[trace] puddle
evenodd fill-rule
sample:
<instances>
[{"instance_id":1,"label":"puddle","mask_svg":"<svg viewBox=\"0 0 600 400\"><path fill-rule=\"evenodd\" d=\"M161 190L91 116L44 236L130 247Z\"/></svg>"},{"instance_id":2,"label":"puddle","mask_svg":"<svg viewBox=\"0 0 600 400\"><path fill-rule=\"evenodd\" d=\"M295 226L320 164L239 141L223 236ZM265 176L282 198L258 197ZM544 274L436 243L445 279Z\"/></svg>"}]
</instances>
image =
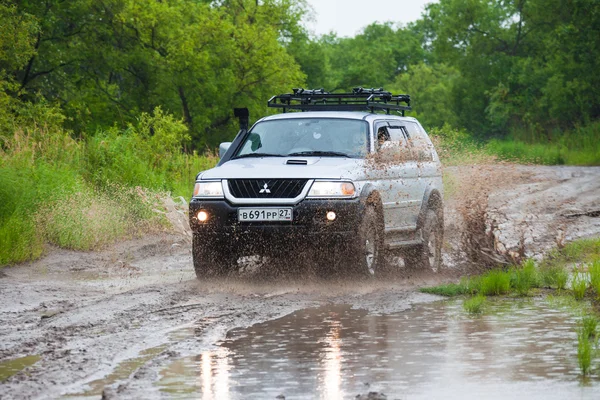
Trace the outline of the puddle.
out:
<instances>
[{"instance_id":1,"label":"puddle","mask_svg":"<svg viewBox=\"0 0 600 400\"><path fill-rule=\"evenodd\" d=\"M64 397L80 397L97 396L101 395L105 387L110 385L116 382L127 378L136 370L162 352L167 347L164 345L142 351L139 356L122 362L115 368L115 370L104 378L93 381L88 384L89 388L88 390L82 393L70 394Z\"/></svg>"},{"instance_id":2,"label":"puddle","mask_svg":"<svg viewBox=\"0 0 600 400\"><path fill-rule=\"evenodd\" d=\"M0 363L0 382L2 382L40 360L40 356L36 355L27 356L6 361Z\"/></svg>"},{"instance_id":3,"label":"puddle","mask_svg":"<svg viewBox=\"0 0 600 400\"><path fill-rule=\"evenodd\" d=\"M595 377L582 385L577 364L575 330L577 319L563 307L557 308L544 299L518 301L492 301L485 316L475 317L467 315L458 301L424 304L407 311L388 315L375 315L346 306L330 306L299 311L280 319L229 332L228 338L212 351L175 361L163 371L158 386L164 394L176 398L196 397L206 399L274 398L282 393L286 399L335 399L350 398L373 391L385 393L389 399L400 398L575 398L600 395L600 381Z\"/></svg>"}]
</instances>

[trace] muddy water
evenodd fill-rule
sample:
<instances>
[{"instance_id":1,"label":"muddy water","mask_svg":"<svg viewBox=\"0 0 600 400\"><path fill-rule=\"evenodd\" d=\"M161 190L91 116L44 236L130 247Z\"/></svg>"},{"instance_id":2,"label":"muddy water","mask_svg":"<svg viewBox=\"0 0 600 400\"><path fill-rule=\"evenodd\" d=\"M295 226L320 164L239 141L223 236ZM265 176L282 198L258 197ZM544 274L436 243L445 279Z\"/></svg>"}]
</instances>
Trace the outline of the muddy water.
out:
<instances>
[{"instance_id":1,"label":"muddy water","mask_svg":"<svg viewBox=\"0 0 600 400\"><path fill-rule=\"evenodd\" d=\"M191 357L178 360L162 371L158 387L167 397L215 399L275 398L281 394L287 399L333 399L350 398L373 391L386 394L388 399L433 398L600 398L600 380L593 377L585 383L581 380L577 365L575 328L578 320L572 313L539 299L533 300L492 302L484 316L472 317L464 313L460 301L441 302L419 305L408 311L392 314L377 315L345 306L328 306L300 311L280 319L229 332L227 339L210 351Z\"/></svg>"}]
</instances>

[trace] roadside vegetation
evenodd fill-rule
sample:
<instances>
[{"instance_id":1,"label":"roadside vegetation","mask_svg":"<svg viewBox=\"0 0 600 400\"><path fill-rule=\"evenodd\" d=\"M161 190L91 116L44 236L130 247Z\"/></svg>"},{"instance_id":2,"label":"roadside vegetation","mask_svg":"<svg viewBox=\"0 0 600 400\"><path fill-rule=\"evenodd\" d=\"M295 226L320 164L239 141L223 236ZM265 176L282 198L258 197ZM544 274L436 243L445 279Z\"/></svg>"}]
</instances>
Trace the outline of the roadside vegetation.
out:
<instances>
[{"instance_id":1,"label":"roadside vegetation","mask_svg":"<svg viewBox=\"0 0 600 400\"><path fill-rule=\"evenodd\" d=\"M572 299L578 303L587 302L592 306L585 309L577 328L577 351L579 366L583 376L590 374L593 359L600 357L598 324L600 317L600 238L578 240L567 244L562 248L553 250L539 264L529 258L520 265L507 268L493 269L479 275L464 277L457 283L449 283L437 286L421 288L421 292L449 297L463 296L463 307L467 313L475 315L485 311L486 298L492 296L501 296L509 299L529 296L564 297Z\"/></svg>"}]
</instances>

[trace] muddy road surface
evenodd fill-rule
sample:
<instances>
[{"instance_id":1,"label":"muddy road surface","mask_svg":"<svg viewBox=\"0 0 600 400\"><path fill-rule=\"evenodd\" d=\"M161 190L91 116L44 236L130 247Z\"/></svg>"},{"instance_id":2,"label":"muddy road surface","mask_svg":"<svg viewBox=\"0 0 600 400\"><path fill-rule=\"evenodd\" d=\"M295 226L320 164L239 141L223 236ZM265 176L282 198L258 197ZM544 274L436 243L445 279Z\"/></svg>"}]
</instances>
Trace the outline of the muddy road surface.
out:
<instances>
[{"instance_id":1,"label":"muddy road surface","mask_svg":"<svg viewBox=\"0 0 600 400\"><path fill-rule=\"evenodd\" d=\"M477 243L485 259L507 260L512 257L539 256L552 247L576 238L600 236L600 168L497 166L448 168L447 179L445 268L441 273L404 270L401 259L389 257L396 270L384 279L366 280L356 277L323 278L306 271L291 272L273 269L268 261L248 260L239 273L226 279L198 282L193 274L189 238L184 230L122 242L102 251L85 253L50 248L46 257L30 264L2 268L0 277L0 398L204 398L208 399L283 398L353 398L370 393L386 393L387 398L437 398L435 382L452 389L446 396L460 398L465 384L484 399L499 395L489 387L503 388L503 393L540 394L551 399L598 394L597 386L580 387L576 382L572 357L540 373L541 364L528 361L499 364L498 374L481 373L480 369L512 355L506 348L536 341L545 320L538 320L543 312L526 313L525 329L535 329L529 335L517 329L519 343L485 342L474 350L464 337L493 338L518 325L490 322L481 326L466 320L458 324L457 306L418 292L419 287L457 279L471 268L471 255L464 243ZM477 218L473 205L464 210L467 200L483 208L486 229L466 236L464 218ZM574 321L566 317L556 321L549 311L549 318L569 337ZM561 377L553 386L538 383L553 377L551 368ZM521 371L533 371L530 386ZM538 316L536 328L531 328L532 315ZM560 353L573 355L571 346ZM555 351L548 345L546 357ZM497 352L494 343L507 351Z\"/></svg>"}]
</instances>

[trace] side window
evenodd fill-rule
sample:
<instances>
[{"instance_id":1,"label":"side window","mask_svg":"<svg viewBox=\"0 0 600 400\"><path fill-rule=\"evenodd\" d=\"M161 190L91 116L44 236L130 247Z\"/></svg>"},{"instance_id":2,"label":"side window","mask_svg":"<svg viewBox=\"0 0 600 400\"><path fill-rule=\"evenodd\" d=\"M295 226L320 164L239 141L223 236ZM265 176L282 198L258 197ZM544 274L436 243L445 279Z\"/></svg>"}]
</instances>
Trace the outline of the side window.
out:
<instances>
[{"instance_id":1,"label":"side window","mask_svg":"<svg viewBox=\"0 0 600 400\"><path fill-rule=\"evenodd\" d=\"M387 122L377 122L375 125L375 151L379 151L382 145L390 140L390 135L388 130L388 126Z\"/></svg>"},{"instance_id":2,"label":"side window","mask_svg":"<svg viewBox=\"0 0 600 400\"><path fill-rule=\"evenodd\" d=\"M412 159L412 153L407 139L406 130L403 126L393 125L393 124L388 121L387 123L383 123L376 125L377 131L377 157L380 161L394 163L400 163Z\"/></svg>"},{"instance_id":3,"label":"side window","mask_svg":"<svg viewBox=\"0 0 600 400\"><path fill-rule=\"evenodd\" d=\"M409 141L411 146L414 150L417 161L433 161L434 158L433 153L433 146L431 142L427 136L424 131L422 131L416 123L410 122L406 122L405 124Z\"/></svg>"}]
</instances>

